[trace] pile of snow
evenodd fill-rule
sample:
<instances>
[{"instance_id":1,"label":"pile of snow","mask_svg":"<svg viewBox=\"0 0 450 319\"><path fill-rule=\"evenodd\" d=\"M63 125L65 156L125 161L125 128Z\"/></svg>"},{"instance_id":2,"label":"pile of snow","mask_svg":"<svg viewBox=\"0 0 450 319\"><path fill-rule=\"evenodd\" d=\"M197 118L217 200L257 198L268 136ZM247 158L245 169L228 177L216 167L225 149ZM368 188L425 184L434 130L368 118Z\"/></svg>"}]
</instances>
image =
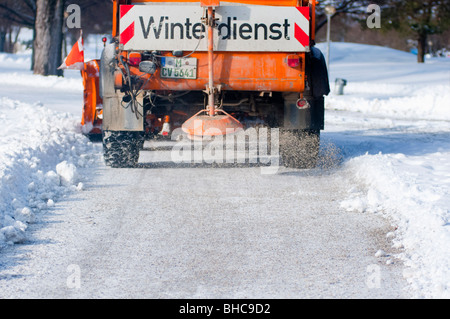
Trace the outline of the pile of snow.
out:
<instances>
[{"instance_id":1,"label":"pile of snow","mask_svg":"<svg viewBox=\"0 0 450 319\"><path fill-rule=\"evenodd\" d=\"M450 120L450 107L448 101L450 101L450 93L448 85L439 85L431 87L412 89L411 86L406 88L402 85L392 86L385 84L351 83L345 93L350 95L344 98L332 96L327 100L326 106L328 109L341 110L350 110L360 112L369 113L379 116L390 116L415 119L442 120ZM379 95L376 97L370 97L374 95Z\"/></svg>"},{"instance_id":2,"label":"pile of snow","mask_svg":"<svg viewBox=\"0 0 450 319\"><path fill-rule=\"evenodd\" d=\"M396 231L386 235L393 238L393 248L402 248L398 256L407 267L404 276L411 284L417 297L434 298L450 298L450 102L450 59L434 59L418 65L415 55L391 49L365 45L345 43L333 43L331 50L330 79L332 84L337 77L348 80L343 95L338 95L333 91L326 99L326 108L330 111L327 120L325 135L341 148L344 159L343 170L355 187L349 190L348 198L340 204L345 210L358 212L383 214L395 226ZM320 47L326 54L326 46L321 43Z\"/></svg>"},{"instance_id":3,"label":"pile of snow","mask_svg":"<svg viewBox=\"0 0 450 319\"><path fill-rule=\"evenodd\" d=\"M92 165L95 156L93 150L95 146L84 136L80 133L80 120L83 86L79 70L66 72L64 78L53 76L46 77L35 75L30 71L31 61L31 49L15 54L0 53L0 132L2 140L0 147L0 245L23 242L27 240L26 231L28 224L36 222L45 210L54 206L56 201L69 192L83 189L83 177L78 173L79 169ZM43 101L47 107L42 104L39 100Z\"/></svg>"},{"instance_id":4,"label":"pile of snow","mask_svg":"<svg viewBox=\"0 0 450 319\"><path fill-rule=\"evenodd\" d=\"M326 100L326 108L336 110L344 110L362 112L380 116L394 116L404 118L440 120L450 120L450 92L449 88L450 82L450 59L436 58L428 60L423 64L417 63L415 55L405 52L382 47L367 45L347 43L332 43L330 50L330 77L332 93ZM344 88L345 96L335 95L336 87L335 80L339 78L347 79L347 84ZM319 48L326 54L327 46L320 43Z\"/></svg>"},{"instance_id":5,"label":"pile of snow","mask_svg":"<svg viewBox=\"0 0 450 319\"><path fill-rule=\"evenodd\" d=\"M83 189L83 181L77 170L92 165L95 160L95 147L80 131L79 119L67 113L56 112L48 109L39 104L32 105L5 98L0 98L0 133L2 137L2 142L0 146L0 244L15 243L23 242L27 239L26 234L27 225L36 221L42 212L53 206L60 198L70 192Z\"/></svg>"},{"instance_id":6,"label":"pile of snow","mask_svg":"<svg viewBox=\"0 0 450 319\"><path fill-rule=\"evenodd\" d=\"M355 185L362 185L362 189L357 187L349 191L349 198L341 203L342 207L349 211L357 211L363 213L380 213L390 220L397 229L394 233L387 236L393 236L394 248L400 248L404 251L396 257L403 259L409 270L403 274L419 296L446 298L450 297L449 281L450 275L450 210L450 152L446 152L438 152L424 156L406 156L400 153L396 154L388 154L366 155L349 159L345 166L353 180Z\"/></svg>"}]
</instances>

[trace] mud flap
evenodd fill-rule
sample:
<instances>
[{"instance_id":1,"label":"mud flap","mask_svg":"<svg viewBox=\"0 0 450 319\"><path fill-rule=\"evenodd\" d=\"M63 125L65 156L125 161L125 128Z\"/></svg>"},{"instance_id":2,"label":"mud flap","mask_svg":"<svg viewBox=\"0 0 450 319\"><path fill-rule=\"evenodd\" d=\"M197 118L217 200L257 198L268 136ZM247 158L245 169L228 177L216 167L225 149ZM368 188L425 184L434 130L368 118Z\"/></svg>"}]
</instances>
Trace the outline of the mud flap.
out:
<instances>
[{"instance_id":1,"label":"mud flap","mask_svg":"<svg viewBox=\"0 0 450 319\"><path fill-rule=\"evenodd\" d=\"M103 105L104 108L103 113L103 130L116 131L144 131L144 121L142 115L136 116L136 113L132 112L130 107L126 107L122 102L123 93L119 93L111 97L104 98ZM140 104L142 106L137 106L139 114L143 114L143 103L141 99Z\"/></svg>"},{"instance_id":2,"label":"mud flap","mask_svg":"<svg viewBox=\"0 0 450 319\"><path fill-rule=\"evenodd\" d=\"M310 52L306 57L306 65L305 69L307 80L305 91L303 97L307 102L307 107L299 107L297 102L300 97L298 93L286 93L283 95L284 101L284 121L283 128L288 129L313 130L324 130L324 96L328 95L330 91L328 72L324 56L319 49L312 47Z\"/></svg>"},{"instance_id":3,"label":"mud flap","mask_svg":"<svg viewBox=\"0 0 450 319\"><path fill-rule=\"evenodd\" d=\"M285 96L284 103L284 121L283 128L288 129L313 130L324 130L324 97L308 99L309 107L302 109L297 108L298 94L294 94L289 96Z\"/></svg>"},{"instance_id":4,"label":"mud flap","mask_svg":"<svg viewBox=\"0 0 450 319\"><path fill-rule=\"evenodd\" d=\"M103 100L103 130L114 131L144 131L144 122L142 116L137 116L127 104L122 102L123 94L116 90L114 86L114 74L116 69L115 60L115 44L113 43L106 46L103 51L100 62L100 78L99 82L100 86L100 94ZM143 114L142 101L141 99L140 105L136 105L139 114Z\"/></svg>"}]
</instances>

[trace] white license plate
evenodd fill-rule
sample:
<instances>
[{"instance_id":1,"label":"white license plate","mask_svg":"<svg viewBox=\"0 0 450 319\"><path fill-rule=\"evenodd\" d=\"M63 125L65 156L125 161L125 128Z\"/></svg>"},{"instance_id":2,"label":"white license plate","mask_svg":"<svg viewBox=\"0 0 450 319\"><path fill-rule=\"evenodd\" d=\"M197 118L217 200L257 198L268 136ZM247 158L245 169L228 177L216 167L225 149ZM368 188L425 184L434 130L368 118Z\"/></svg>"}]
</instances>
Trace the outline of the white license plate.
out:
<instances>
[{"instance_id":1,"label":"white license plate","mask_svg":"<svg viewBox=\"0 0 450 319\"><path fill-rule=\"evenodd\" d=\"M182 58L166 57L162 57L161 60L161 74L160 72L162 78L187 79L197 79L197 58Z\"/></svg>"}]
</instances>

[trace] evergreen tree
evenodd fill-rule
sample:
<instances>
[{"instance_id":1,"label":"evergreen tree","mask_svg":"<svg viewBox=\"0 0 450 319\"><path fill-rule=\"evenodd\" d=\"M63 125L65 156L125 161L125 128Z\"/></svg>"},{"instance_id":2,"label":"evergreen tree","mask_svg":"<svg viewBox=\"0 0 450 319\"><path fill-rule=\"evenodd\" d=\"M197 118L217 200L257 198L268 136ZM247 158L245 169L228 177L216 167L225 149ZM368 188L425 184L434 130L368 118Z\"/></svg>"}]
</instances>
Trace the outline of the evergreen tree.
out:
<instances>
[{"instance_id":1,"label":"evergreen tree","mask_svg":"<svg viewBox=\"0 0 450 319\"><path fill-rule=\"evenodd\" d=\"M450 0L391 0L385 2L386 6L383 7L382 16L383 27L387 29L394 29L406 34L414 36L418 43L418 62L423 63L425 59L425 55L427 47L427 39L429 35L441 33L447 29L450 25Z\"/></svg>"}]
</instances>

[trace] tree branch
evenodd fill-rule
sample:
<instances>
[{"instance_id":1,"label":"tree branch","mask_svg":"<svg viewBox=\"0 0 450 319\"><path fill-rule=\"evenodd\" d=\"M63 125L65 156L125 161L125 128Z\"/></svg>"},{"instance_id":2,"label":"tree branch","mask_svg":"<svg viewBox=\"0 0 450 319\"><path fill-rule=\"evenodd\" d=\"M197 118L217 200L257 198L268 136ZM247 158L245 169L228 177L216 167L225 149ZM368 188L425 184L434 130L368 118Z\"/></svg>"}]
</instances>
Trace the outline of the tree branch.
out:
<instances>
[{"instance_id":1,"label":"tree branch","mask_svg":"<svg viewBox=\"0 0 450 319\"><path fill-rule=\"evenodd\" d=\"M8 12L12 15L16 17L15 22L30 27L34 27L34 22L35 18L31 16L21 13L3 4L0 4L0 9L2 9ZM11 16L5 16L12 21L14 21L12 17Z\"/></svg>"}]
</instances>

